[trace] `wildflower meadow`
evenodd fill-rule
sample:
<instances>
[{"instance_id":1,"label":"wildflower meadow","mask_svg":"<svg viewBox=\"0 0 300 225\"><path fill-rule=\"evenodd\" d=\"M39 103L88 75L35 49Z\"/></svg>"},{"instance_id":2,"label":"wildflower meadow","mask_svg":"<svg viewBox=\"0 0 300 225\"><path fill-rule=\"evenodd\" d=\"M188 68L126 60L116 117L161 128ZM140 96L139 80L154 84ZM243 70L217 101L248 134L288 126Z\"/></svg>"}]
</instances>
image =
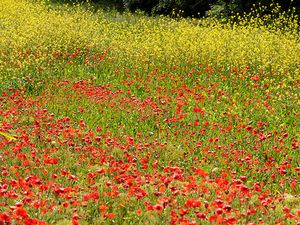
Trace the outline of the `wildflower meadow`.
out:
<instances>
[{"instance_id":1,"label":"wildflower meadow","mask_svg":"<svg viewBox=\"0 0 300 225\"><path fill-rule=\"evenodd\" d=\"M140 12L135 13L100 10L85 4L60 4L37 0L0 0L0 225L25 224L87 225L92 224L157 224L204 225L209 224L240 225L279 225L300 224L300 154L299 150L300 124L300 100L299 96L300 66L299 18L291 13L281 11L278 5L271 5L272 12L264 15L265 7L259 6L246 15L236 15L226 20L212 17L201 19L159 16L149 17Z\"/></svg>"}]
</instances>

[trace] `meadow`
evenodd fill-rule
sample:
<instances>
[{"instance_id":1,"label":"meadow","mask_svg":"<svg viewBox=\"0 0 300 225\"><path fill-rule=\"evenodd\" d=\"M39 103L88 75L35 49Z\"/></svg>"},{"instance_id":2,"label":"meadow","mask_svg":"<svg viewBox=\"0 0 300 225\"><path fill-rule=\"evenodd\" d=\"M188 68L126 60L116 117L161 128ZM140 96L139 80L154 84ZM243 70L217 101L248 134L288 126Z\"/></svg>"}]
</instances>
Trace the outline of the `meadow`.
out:
<instances>
[{"instance_id":1,"label":"meadow","mask_svg":"<svg viewBox=\"0 0 300 225\"><path fill-rule=\"evenodd\" d=\"M134 13L98 10L84 4L52 4L48 1L12 0L0 0L0 225L21 224L84 224L178 224L183 225L222 224L226 225L243 224L249 225L262 224L300 224L300 156L299 152L300 104L299 92L300 68L299 18L288 13L281 13L279 6L273 5L271 14L262 13L268 8L261 6L247 15L238 15L226 21L212 18L200 19L161 16L149 17L140 12Z\"/></svg>"}]
</instances>

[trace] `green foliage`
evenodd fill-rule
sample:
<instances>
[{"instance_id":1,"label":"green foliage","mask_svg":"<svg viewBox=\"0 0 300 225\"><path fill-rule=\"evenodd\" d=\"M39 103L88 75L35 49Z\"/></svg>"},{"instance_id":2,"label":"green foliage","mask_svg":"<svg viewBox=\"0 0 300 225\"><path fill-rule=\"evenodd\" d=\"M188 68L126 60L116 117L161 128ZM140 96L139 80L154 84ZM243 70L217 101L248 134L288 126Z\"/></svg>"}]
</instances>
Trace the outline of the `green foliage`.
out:
<instances>
[{"instance_id":1,"label":"green foliage","mask_svg":"<svg viewBox=\"0 0 300 225\"><path fill-rule=\"evenodd\" d=\"M206 0L166 0L164 1L160 0L158 5L152 10L156 13L160 13L169 14L169 15L175 12L180 14L180 16L188 17L189 16L199 17L200 16L204 16L206 11L210 10L210 4L216 1Z\"/></svg>"},{"instance_id":2,"label":"green foliage","mask_svg":"<svg viewBox=\"0 0 300 225\"><path fill-rule=\"evenodd\" d=\"M158 14L173 15L175 11L175 13L185 17L190 16L204 16L206 11L210 10L210 4L216 2L215 0L158 0L154 1L144 0L123 0L125 8L132 11L139 9L149 13Z\"/></svg>"},{"instance_id":3,"label":"green foliage","mask_svg":"<svg viewBox=\"0 0 300 225\"><path fill-rule=\"evenodd\" d=\"M253 5L269 5L273 3L278 3L284 11L290 10L295 7L298 14L299 14L300 4L293 0L287 1L261 0L263 1L255 0L246 1L244 0L240 1L236 0L153 0L155 1L147 0L123 0L123 5L127 10L134 11L139 9L148 13L159 14L172 15L176 14L184 17L201 17L205 15L211 15L218 16L223 15L228 16L233 15L237 13L241 13L248 12L253 8Z\"/></svg>"},{"instance_id":4,"label":"green foliage","mask_svg":"<svg viewBox=\"0 0 300 225\"><path fill-rule=\"evenodd\" d=\"M162 14L166 15L188 17L192 17L215 16L215 17L226 16L228 17L232 15L246 13L250 12L254 5L263 5L267 6L273 3L278 3L283 11L291 10L295 7L295 14L300 15L300 2L293 0L282 1L276 0L251 0L247 1L243 0L51 0L51 2L60 3L89 2L99 7L109 9L113 8L122 11L127 10L133 12L140 10L149 14Z\"/></svg>"},{"instance_id":5,"label":"green foliage","mask_svg":"<svg viewBox=\"0 0 300 225\"><path fill-rule=\"evenodd\" d=\"M209 12L207 14L211 16L215 16L218 17L222 15L228 17L235 14L240 13L238 14L249 13L253 8L257 8L257 6L269 6L273 4L279 4L281 10L284 11L292 11L293 7L294 9L295 7L296 13L294 13L299 15L300 4L293 0L287 1L265 0L258 1L258 0L243 1L233 0L219 0L212 4L211 3L211 8ZM263 12L266 14L270 13L272 10L270 7L270 11L266 10Z\"/></svg>"},{"instance_id":6,"label":"green foliage","mask_svg":"<svg viewBox=\"0 0 300 225\"><path fill-rule=\"evenodd\" d=\"M154 7L158 4L159 4L159 1L157 0L123 0L123 4L125 8L131 11L135 11L139 9L139 10L146 11L144 12L150 13Z\"/></svg>"}]
</instances>

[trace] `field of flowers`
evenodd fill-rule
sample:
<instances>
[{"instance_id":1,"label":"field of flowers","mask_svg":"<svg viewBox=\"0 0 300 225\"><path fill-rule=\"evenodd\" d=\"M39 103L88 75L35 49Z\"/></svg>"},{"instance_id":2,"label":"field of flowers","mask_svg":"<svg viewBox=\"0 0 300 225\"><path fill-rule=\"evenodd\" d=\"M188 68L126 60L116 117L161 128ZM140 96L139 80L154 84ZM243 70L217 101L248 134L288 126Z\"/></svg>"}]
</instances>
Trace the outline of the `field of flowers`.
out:
<instances>
[{"instance_id":1,"label":"field of flowers","mask_svg":"<svg viewBox=\"0 0 300 225\"><path fill-rule=\"evenodd\" d=\"M300 46L298 18L279 12L278 6L273 6L273 13L258 17L263 7L244 17L236 17L226 24L211 18L202 20L159 17L151 18L138 14L97 11L85 5L58 5L43 1L19 0L0 0L0 225L21 224L84 224L200 224L248 225L263 224L300 224L300 154L299 149L300 107L299 84Z\"/></svg>"}]
</instances>

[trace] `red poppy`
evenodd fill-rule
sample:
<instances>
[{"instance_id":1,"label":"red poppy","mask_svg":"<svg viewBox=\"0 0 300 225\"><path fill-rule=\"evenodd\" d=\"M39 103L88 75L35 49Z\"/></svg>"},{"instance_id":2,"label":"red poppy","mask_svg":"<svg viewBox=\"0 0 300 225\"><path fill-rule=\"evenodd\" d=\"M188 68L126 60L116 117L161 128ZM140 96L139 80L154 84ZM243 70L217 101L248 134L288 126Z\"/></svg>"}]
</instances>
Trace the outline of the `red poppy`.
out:
<instances>
[{"instance_id":1,"label":"red poppy","mask_svg":"<svg viewBox=\"0 0 300 225\"><path fill-rule=\"evenodd\" d=\"M208 173L205 171L199 168L198 167L195 171L195 174L198 175L199 175L205 178L208 176Z\"/></svg>"},{"instance_id":2,"label":"red poppy","mask_svg":"<svg viewBox=\"0 0 300 225\"><path fill-rule=\"evenodd\" d=\"M7 212L3 212L1 213L0 214L0 222L3 222L5 224L3 225L7 224L10 224L11 219L9 215L10 214L5 213Z\"/></svg>"},{"instance_id":3,"label":"red poppy","mask_svg":"<svg viewBox=\"0 0 300 225\"><path fill-rule=\"evenodd\" d=\"M58 163L58 160L60 159L56 158L46 158L45 160L44 158L44 163L47 164L53 164L53 165Z\"/></svg>"},{"instance_id":4,"label":"red poppy","mask_svg":"<svg viewBox=\"0 0 300 225\"><path fill-rule=\"evenodd\" d=\"M27 218L28 216L27 211L24 209L20 207L21 208L17 208L16 211L16 215L17 215L23 218Z\"/></svg>"}]
</instances>

